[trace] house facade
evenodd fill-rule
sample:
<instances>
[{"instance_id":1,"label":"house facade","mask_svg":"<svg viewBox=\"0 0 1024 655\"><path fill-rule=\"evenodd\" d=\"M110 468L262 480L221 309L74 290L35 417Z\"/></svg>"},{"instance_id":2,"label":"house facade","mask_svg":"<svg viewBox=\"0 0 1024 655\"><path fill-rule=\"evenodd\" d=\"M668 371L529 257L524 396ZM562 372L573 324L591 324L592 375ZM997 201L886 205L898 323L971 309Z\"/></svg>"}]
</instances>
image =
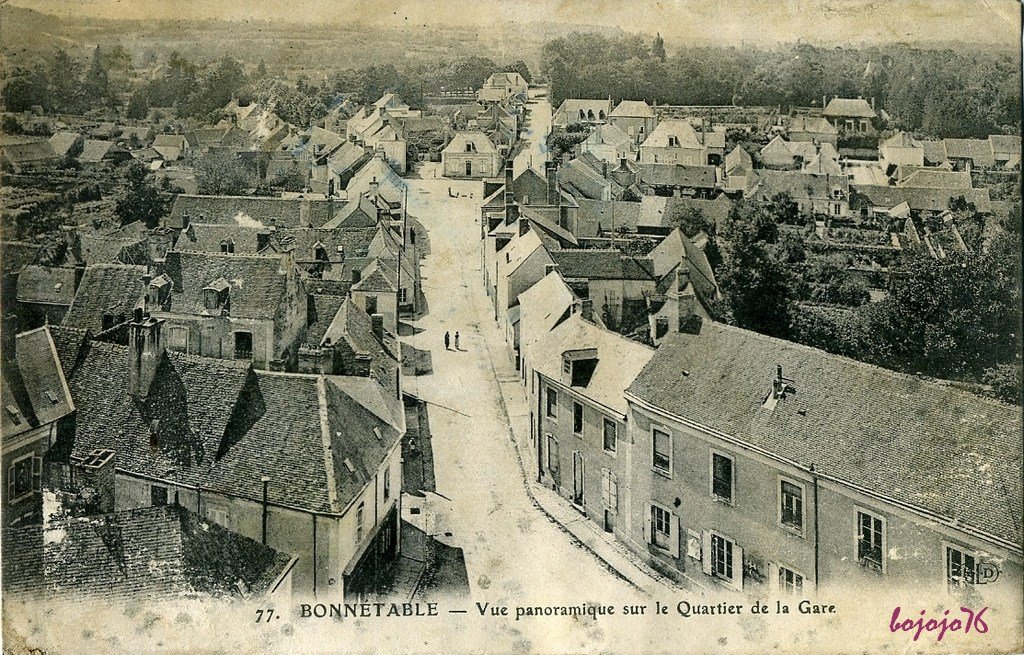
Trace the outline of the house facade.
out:
<instances>
[{"instance_id":1,"label":"house facade","mask_svg":"<svg viewBox=\"0 0 1024 655\"><path fill-rule=\"evenodd\" d=\"M486 134L478 130L457 132L451 141L442 152L442 166L445 177L460 178L487 178L501 175L502 169L502 156Z\"/></svg>"}]
</instances>

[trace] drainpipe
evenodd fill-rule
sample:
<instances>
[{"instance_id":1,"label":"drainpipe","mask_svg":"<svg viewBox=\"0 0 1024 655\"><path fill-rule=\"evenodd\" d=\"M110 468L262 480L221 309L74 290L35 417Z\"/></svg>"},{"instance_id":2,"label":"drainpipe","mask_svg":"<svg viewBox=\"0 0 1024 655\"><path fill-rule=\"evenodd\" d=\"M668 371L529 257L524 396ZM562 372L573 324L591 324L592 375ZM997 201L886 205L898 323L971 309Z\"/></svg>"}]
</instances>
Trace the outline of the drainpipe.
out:
<instances>
[{"instance_id":1,"label":"drainpipe","mask_svg":"<svg viewBox=\"0 0 1024 655\"><path fill-rule=\"evenodd\" d=\"M270 478L266 476L261 476L262 488L262 544L266 545L267 543L268 504L268 489Z\"/></svg>"},{"instance_id":2,"label":"drainpipe","mask_svg":"<svg viewBox=\"0 0 1024 655\"><path fill-rule=\"evenodd\" d=\"M819 525L818 476L816 472L815 465L811 464L808 471L812 474L813 486L814 527L814 571L815 589L820 588L819 581Z\"/></svg>"}]
</instances>

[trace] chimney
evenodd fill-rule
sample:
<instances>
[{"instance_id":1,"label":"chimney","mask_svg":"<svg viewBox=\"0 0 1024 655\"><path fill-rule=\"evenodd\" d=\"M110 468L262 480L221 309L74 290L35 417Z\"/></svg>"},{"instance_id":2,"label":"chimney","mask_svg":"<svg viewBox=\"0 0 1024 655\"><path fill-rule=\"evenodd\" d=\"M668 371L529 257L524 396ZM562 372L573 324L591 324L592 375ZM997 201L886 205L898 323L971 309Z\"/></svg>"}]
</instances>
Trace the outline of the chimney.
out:
<instances>
[{"instance_id":1,"label":"chimney","mask_svg":"<svg viewBox=\"0 0 1024 655\"><path fill-rule=\"evenodd\" d=\"M281 253L280 265L278 273L290 276L295 272L295 266L294 247L290 246L285 246Z\"/></svg>"},{"instance_id":2,"label":"chimney","mask_svg":"<svg viewBox=\"0 0 1024 655\"><path fill-rule=\"evenodd\" d=\"M129 370L128 391L135 399L145 399L148 394L164 352L164 344L162 332L163 319L152 318L140 308L135 308L133 321L129 323Z\"/></svg>"},{"instance_id":3,"label":"chimney","mask_svg":"<svg viewBox=\"0 0 1024 655\"><path fill-rule=\"evenodd\" d=\"M375 199L379 192L379 183L376 177L374 176L368 186L367 194L371 199Z\"/></svg>"},{"instance_id":4,"label":"chimney","mask_svg":"<svg viewBox=\"0 0 1024 655\"><path fill-rule=\"evenodd\" d=\"M376 337L378 341L383 342L384 332L384 318L383 314L373 314L371 317L371 325L374 336Z\"/></svg>"},{"instance_id":5,"label":"chimney","mask_svg":"<svg viewBox=\"0 0 1024 655\"><path fill-rule=\"evenodd\" d=\"M606 179L608 178L608 165L607 161L602 160L601 165L602 177Z\"/></svg>"},{"instance_id":6,"label":"chimney","mask_svg":"<svg viewBox=\"0 0 1024 655\"><path fill-rule=\"evenodd\" d=\"M580 300L580 314L583 319L589 322L593 322L593 300L590 298L584 298Z\"/></svg>"},{"instance_id":7,"label":"chimney","mask_svg":"<svg viewBox=\"0 0 1024 655\"><path fill-rule=\"evenodd\" d=\"M559 271L559 266L553 263L545 264L545 276L555 271Z\"/></svg>"},{"instance_id":8,"label":"chimney","mask_svg":"<svg viewBox=\"0 0 1024 655\"><path fill-rule=\"evenodd\" d=\"M79 464L75 465L76 491L82 500L86 514L104 514L113 512L115 508L114 502L115 496L115 451L108 449L98 449L91 451Z\"/></svg>"},{"instance_id":9,"label":"chimney","mask_svg":"<svg viewBox=\"0 0 1024 655\"><path fill-rule=\"evenodd\" d=\"M547 185L547 206L553 206L558 205L560 197L558 192L557 173L558 163L555 161L548 161L545 165L545 177Z\"/></svg>"},{"instance_id":10,"label":"chimney","mask_svg":"<svg viewBox=\"0 0 1024 655\"><path fill-rule=\"evenodd\" d=\"M875 98L871 96L870 103L872 110L875 110Z\"/></svg>"},{"instance_id":11,"label":"chimney","mask_svg":"<svg viewBox=\"0 0 1024 655\"><path fill-rule=\"evenodd\" d=\"M513 164L511 160L507 160L505 164L504 172L505 176L504 198L505 218L506 224L511 224L515 219L514 209L515 203L513 188Z\"/></svg>"},{"instance_id":12,"label":"chimney","mask_svg":"<svg viewBox=\"0 0 1024 655\"><path fill-rule=\"evenodd\" d=\"M525 221L520 221L519 228L519 236L524 236L529 230L530 226L528 222L524 220Z\"/></svg>"},{"instance_id":13,"label":"chimney","mask_svg":"<svg viewBox=\"0 0 1024 655\"><path fill-rule=\"evenodd\" d=\"M370 356L365 354L357 354L354 359L354 363L351 371L345 371L346 374L358 377L370 377L372 366L372 360Z\"/></svg>"}]
</instances>

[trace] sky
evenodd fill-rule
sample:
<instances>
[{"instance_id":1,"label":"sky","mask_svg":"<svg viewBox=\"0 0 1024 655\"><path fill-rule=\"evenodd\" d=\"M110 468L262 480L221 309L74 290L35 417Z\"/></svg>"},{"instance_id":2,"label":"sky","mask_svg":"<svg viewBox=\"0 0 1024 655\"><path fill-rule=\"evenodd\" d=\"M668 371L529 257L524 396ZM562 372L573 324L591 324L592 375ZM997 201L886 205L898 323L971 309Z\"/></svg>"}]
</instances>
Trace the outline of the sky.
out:
<instances>
[{"instance_id":1,"label":"sky","mask_svg":"<svg viewBox=\"0 0 1024 655\"><path fill-rule=\"evenodd\" d=\"M618 26L629 32L661 33L667 40L681 42L691 39L718 41L725 44L807 41L819 43L940 40L1020 43L1020 4L1013 0L311 0L10 0L14 4L61 16L176 19L186 16L193 19L262 20L349 24L359 23L394 27L437 24L472 27L495 26L505 22L527 23L536 21Z\"/></svg>"}]
</instances>

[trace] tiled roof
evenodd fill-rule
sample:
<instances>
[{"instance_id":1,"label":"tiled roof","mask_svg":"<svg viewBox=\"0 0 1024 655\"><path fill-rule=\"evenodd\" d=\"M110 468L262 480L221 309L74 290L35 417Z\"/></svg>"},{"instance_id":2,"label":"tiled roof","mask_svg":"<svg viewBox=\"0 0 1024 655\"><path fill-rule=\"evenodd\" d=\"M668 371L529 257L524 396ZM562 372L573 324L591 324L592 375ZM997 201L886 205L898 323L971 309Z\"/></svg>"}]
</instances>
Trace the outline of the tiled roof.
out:
<instances>
[{"instance_id":1,"label":"tiled roof","mask_svg":"<svg viewBox=\"0 0 1024 655\"><path fill-rule=\"evenodd\" d=\"M57 157L52 146L48 141L41 139L40 140L8 145L0 146L0 153L3 157L12 162L23 165L48 162L53 160Z\"/></svg>"},{"instance_id":2,"label":"tiled roof","mask_svg":"<svg viewBox=\"0 0 1024 655\"><path fill-rule=\"evenodd\" d=\"M354 291L380 293L394 293L397 289L397 281L394 275L393 269L382 265L381 260L374 260L362 273L359 282L354 283L351 288Z\"/></svg>"},{"instance_id":3,"label":"tiled roof","mask_svg":"<svg viewBox=\"0 0 1024 655\"><path fill-rule=\"evenodd\" d=\"M89 329L96 333L102 330L104 312L110 312L115 318L115 322L120 322L130 317L133 310L145 294L142 278L146 271L145 266L107 264L87 265L74 300L63 320L62 324L67 327Z\"/></svg>"},{"instance_id":4,"label":"tiled roof","mask_svg":"<svg viewBox=\"0 0 1024 655\"><path fill-rule=\"evenodd\" d=\"M999 155L1021 155L1021 137L1018 135L990 135L989 139L993 153Z\"/></svg>"},{"instance_id":5,"label":"tiled roof","mask_svg":"<svg viewBox=\"0 0 1024 655\"><path fill-rule=\"evenodd\" d=\"M994 166L995 160L990 141L986 139L943 139L948 159L971 159L976 166Z\"/></svg>"},{"instance_id":6,"label":"tiled roof","mask_svg":"<svg viewBox=\"0 0 1024 655\"><path fill-rule=\"evenodd\" d=\"M84 142L82 153L78 157L79 161L90 162L99 162L105 157L114 145L112 142L103 140L95 140L89 139Z\"/></svg>"},{"instance_id":7,"label":"tiled roof","mask_svg":"<svg viewBox=\"0 0 1024 655\"><path fill-rule=\"evenodd\" d=\"M641 147L647 147L664 148L669 147L670 137L675 137L678 142L678 147L695 149L701 147L700 138L688 120L662 120L643 143Z\"/></svg>"},{"instance_id":8,"label":"tiled roof","mask_svg":"<svg viewBox=\"0 0 1024 655\"><path fill-rule=\"evenodd\" d=\"M270 249L279 252L286 246L294 248L294 255L297 261L304 262L315 258L315 246L319 243L326 249L330 262L339 260L343 257L338 247L344 248L344 257L365 257L377 232L377 228L341 229L295 228L281 228L275 230L270 238ZM217 253L221 253L221 244L229 240L233 245L235 254L258 254L258 229L245 226L224 224L204 224L192 223L180 236L175 246L176 250L184 250ZM263 254L269 253L264 249Z\"/></svg>"},{"instance_id":9,"label":"tiled roof","mask_svg":"<svg viewBox=\"0 0 1024 655\"><path fill-rule=\"evenodd\" d=\"M587 250L557 250L549 253L564 278L620 280L654 280L653 265L650 259L623 255L617 250L585 249Z\"/></svg>"},{"instance_id":10,"label":"tiled roof","mask_svg":"<svg viewBox=\"0 0 1024 655\"><path fill-rule=\"evenodd\" d=\"M822 117L802 116L795 116L790 121L790 132L805 132L817 134L827 134L838 135L838 129Z\"/></svg>"},{"instance_id":11,"label":"tiled roof","mask_svg":"<svg viewBox=\"0 0 1024 655\"><path fill-rule=\"evenodd\" d=\"M946 149L946 145L944 141L933 141L927 140L921 142L924 149L924 155L925 161L934 164L940 164L948 160Z\"/></svg>"},{"instance_id":12,"label":"tiled roof","mask_svg":"<svg viewBox=\"0 0 1024 655\"><path fill-rule=\"evenodd\" d=\"M836 117L874 118L876 113L868 102L862 98L853 99L841 98L834 98L828 102L823 112L823 116Z\"/></svg>"},{"instance_id":13,"label":"tiled roof","mask_svg":"<svg viewBox=\"0 0 1024 655\"><path fill-rule=\"evenodd\" d=\"M598 364L586 386L572 388L577 392L623 415L627 414L628 406L623 393L648 362L654 354L654 350L585 320L577 313L548 332L540 334L530 347L534 368L544 376L555 381L562 381L563 353L570 350L597 349Z\"/></svg>"},{"instance_id":14,"label":"tiled roof","mask_svg":"<svg viewBox=\"0 0 1024 655\"><path fill-rule=\"evenodd\" d=\"M678 228L671 232L649 255L652 262L652 270L659 280L679 266L686 266L690 273L689 278L704 302L714 299L718 291L718 284L705 254Z\"/></svg>"},{"instance_id":15,"label":"tiled roof","mask_svg":"<svg viewBox=\"0 0 1024 655\"><path fill-rule=\"evenodd\" d=\"M592 200L583 198L578 200L579 208L577 215L578 235L582 237L589 237L598 236L600 232L616 232L622 228L633 231L639 223L641 212L641 202Z\"/></svg>"},{"instance_id":16,"label":"tiled roof","mask_svg":"<svg viewBox=\"0 0 1024 655\"><path fill-rule=\"evenodd\" d=\"M382 156L374 156L359 169L348 183L346 189L349 199L370 192L373 184L377 185L377 192L389 202L404 202L407 184L385 160Z\"/></svg>"},{"instance_id":17,"label":"tiled roof","mask_svg":"<svg viewBox=\"0 0 1024 655\"><path fill-rule=\"evenodd\" d=\"M559 183L575 188L584 198L595 199L601 199L605 196L606 190L610 190L612 196L616 196L616 190L622 190L614 181L604 178L598 170L587 164L583 155L593 155L583 152L581 156L563 164L558 170L557 174Z\"/></svg>"},{"instance_id":18,"label":"tiled roof","mask_svg":"<svg viewBox=\"0 0 1024 655\"><path fill-rule=\"evenodd\" d=\"M450 142L443 150L443 154L461 154L466 152L466 144L471 142L475 149L474 152L481 154L495 154L497 150L494 145L486 134L479 130L464 130L456 133Z\"/></svg>"},{"instance_id":19,"label":"tiled roof","mask_svg":"<svg viewBox=\"0 0 1024 655\"><path fill-rule=\"evenodd\" d=\"M287 273L281 270L281 257L270 257L182 251L171 251L166 255L165 272L173 282L170 312L198 315L205 310L203 289L217 280L224 279L230 283L229 299L231 316L239 318L273 319L287 291Z\"/></svg>"},{"instance_id":20,"label":"tiled roof","mask_svg":"<svg viewBox=\"0 0 1024 655\"><path fill-rule=\"evenodd\" d=\"M355 144L351 142L347 142L328 157L328 165L333 172L340 174L345 172L353 168L362 160L369 157L364 147Z\"/></svg>"},{"instance_id":21,"label":"tiled roof","mask_svg":"<svg viewBox=\"0 0 1024 655\"><path fill-rule=\"evenodd\" d=\"M881 143L880 148L888 147L911 148L923 148L922 142L914 138L909 134L903 131L899 131Z\"/></svg>"},{"instance_id":22,"label":"tiled roof","mask_svg":"<svg viewBox=\"0 0 1024 655\"><path fill-rule=\"evenodd\" d=\"M273 583L286 571L292 560L290 556L205 520L183 507L169 505L160 507L144 507L107 515L54 519L45 527L41 525L4 531L4 591L16 596L40 599L52 597L82 597L124 600L175 598L186 596L237 596L269 592Z\"/></svg>"},{"instance_id":23,"label":"tiled roof","mask_svg":"<svg viewBox=\"0 0 1024 655\"><path fill-rule=\"evenodd\" d=\"M748 172L753 169L753 163L750 154L741 146L737 145L734 149L727 154L725 158L725 168L727 174L742 174Z\"/></svg>"},{"instance_id":24,"label":"tiled roof","mask_svg":"<svg viewBox=\"0 0 1024 655\"><path fill-rule=\"evenodd\" d=\"M32 264L24 267L18 276L16 296L19 303L40 303L69 306L74 298L76 269L68 267L50 267Z\"/></svg>"},{"instance_id":25,"label":"tiled roof","mask_svg":"<svg viewBox=\"0 0 1024 655\"><path fill-rule=\"evenodd\" d=\"M613 125L605 124L597 127L587 138L584 143L588 145L605 145L620 146L631 143L630 137L621 130Z\"/></svg>"},{"instance_id":26,"label":"tiled roof","mask_svg":"<svg viewBox=\"0 0 1024 655\"><path fill-rule=\"evenodd\" d=\"M956 389L740 329L705 321L700 335L671 334L628 390L629 394L674 415L712 429L806 467L814 465L819 474L861 487L1020 544L1022 506L1020 453L1022 446L1021 409L977 397ZM778 365L797 390L770 409L762 406L772 387Z\"/></svg>"},{"instance_id":27,"label":"tiled roof","mask_svg":"<svg viewBox=\"0 0 1024 655\"><path fill-rule=\"evenodd\" d=\"M612 114L610 101L607 99L579 99L567 98L562 102L553 115L553 121L557 123L572 123L580 120L579 113L582 110L585 116L589 116L588 112L592 113L594 120L599 120L600 112L604 112L605 117ZM584 120L590 120L589 117Z\"/></svg>"},{"instance_id":28,"label":"tiled roof","mask_svg":"<svg viewBox=\"0 0 1024 655\"><path fill-rule=\"evenodd\" d=\"M47 326L16 334L14 361L3 363L3 404L1 427L4 442L37 426L54 422L73 411L75 406L68 391L58 353ZM19 411L15 417L8 407L16 407Z\"/></svg>"},{"instance_id":29,"label":"tiled roof","mask_svg":"<svg viewBox=\"0 0 1024 655\"><path fill-rule=\"evenodd\" d=\"M0 243L0 264L4 274L15 273L21 270L23 267L36 261L42 251L42 247L38 244L23 242L2 240Z\"/></svg>"},{"instance_id":30,"label":"tiled roof","mask_svg":"<svg viewBox=\"0 0 1024 655\"><path fill-rule=\"evenodd\" d=\"M611 116L618 117L632 117L653 118L655 115L653 110L645 101L631 100L621 100L618 104L611 112Z\"/></svg>"},{"instance_id":31,"label":"tiled roof","mask_svg":"<svg viewBox=\"0 0 1024 655\"><path fill-rule=\"evenodd\" d=\"M896 185L900 187L913 188L956 189L971 189L971 174L966 171L961 172L917 169Z\"/></svg>"},{"instance_id":32,"label":"tiled roof","mask_svg":"<svg viewBox=\"0 0 1024 655\"><path fill-rule=\"evenodd\" d=\"M67 131L59 131L49 138L49 142L55 153L58 157L65 157L68 153L82 137L79 133Z\"/></svg>"}]
</instances>

